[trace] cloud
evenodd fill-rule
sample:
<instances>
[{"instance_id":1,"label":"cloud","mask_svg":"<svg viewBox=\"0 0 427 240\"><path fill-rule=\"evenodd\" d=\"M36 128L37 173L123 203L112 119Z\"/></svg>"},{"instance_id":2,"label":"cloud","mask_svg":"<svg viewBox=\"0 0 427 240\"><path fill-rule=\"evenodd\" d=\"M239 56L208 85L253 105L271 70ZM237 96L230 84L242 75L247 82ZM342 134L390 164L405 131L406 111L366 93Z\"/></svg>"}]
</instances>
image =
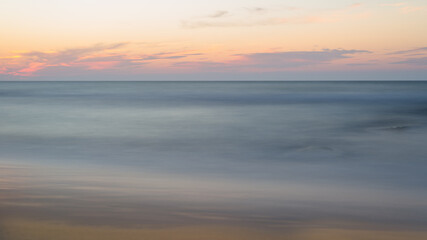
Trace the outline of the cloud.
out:
<instances>
[{"instance_id":1,"label":"cloud","mask_svg":"<svg viewBox=\"0 0 427 240\"><path fill-rule=\"evenodd\" d=\"M210 71L215 70L213 71L222 70L220 71L226 70L237 65L234 63L221 62L207 61L180 61L182 62L177 62L172 65L179 68L187 68L201 70L205 70Z\"/></svg>"},{"instance_id":2,"label":"cloud","mask_svg":"<svg viewBox=\"0 0 427 240\"><path fill-rule=\"evenodd\" d=\"M277 6L268 8L266 7L262 7L256 6L258 7L249 7L245 8L249 13L254 14L262 14L270 12L279 11L292 11L298 10L302 9L297 7L291 6Z\"/></svg>"},{"instance_id":3,"label":"cloud","mask_svg":"<svg viewBox=\"0 0 427 240\"><path fill-rule=\"evenodd\" d=\"M72 48L63 50L43 52L41 51L34 51L21 53L17 58L4 57L0 59L0 74L20 76L31 76L37 73L40 74L47 72L42 70L54 70L61 69L61 72L67 72L63 70L65 68L82 71L83 69L92 70L115 69L122 69L137 68L143 66L148 63L158 60L168 60L179 59L191 56L200 55L201 53L164 52L152 54L139 54L119 53L124 51L122 48L130 44L128 43L116 43L114 44L97 44L93 46L81 48Z\"/></svg>"},{"instance_id":4,"label":"cloud","mask_svg":"<svg viewBox=\"0 0 427 240\"><path fill-rule=\"evenodd\" d=\"M248 21L244 20L230 21L183 21L182 24L183 27L189 29L207 28L210 27L246 27L257 26L276 25L286 23L286 19L264 19L266 20Z\"/></svg>"},{"instance_id":5,"label":"cloud","mask_svg":"<svg viewBox=\"0 0 427 240\"><path fill-rule=\"evenodd\" d=\"M77 60L82 57L86 56L90 54L101 52L108 50L117 49L123 47L129 43L117 43L115 44L105 45L101 44L97 44L91 47L81 48L75 48L54 52L46 52L34 51L21 54L24 57L28 57L34 61L46 63L51 64L65 63L69 63Z\"/></svg>"},{"instance_id":6,"label":"cloud","mask_svg":"<svg viewBox=\"0 0 427 240\"><path fill-rule=\"evenodd\" d=\"M387 55L398 55L396 56L402 55L408 58L398 61L392 62L392 64L402 64L416 66L423 66L427 65L427 47L420 47L422 48L417 48L406 50L392 52ZM415 57L418 56L420 57Z\"/></svg>"},{"instance_id":7,"label":"cloud","mask_svg":"<svg viewBox=\"0 0 427 240\"><path fill-rule=\"evenodd\" d=\"M149 60L153 60L172 59L178 59L187 57L191 56L202 55L201 53L196 53L184 54L176 55L179 53L175 52L168 52L166 53L159 53L148 55L143 55L140 60L145 61Z\"/></svg>"},{"instance_id":8,"label":"cloud","mask_svg":"<svg viewBox=\"0 0 427 240\"><path fill-rule=\"evenodd\" d=\"M349 58L351 57L351 55L362 53L370 53L370 51L362 50L354 50L332 49L325 49L321 51L297 51L283 52L261 53L257 53L242 55L244 58L252 64L258 67L285 67L298 67L312 65L323 64L328 63L335 60Z\"/></svg>"},{"instance_id":9,"label":"cloud","mask_svg":"<svg viewBox=\"0 0 427 240\"><path fill-rule=\"evenodd\" d=\"M381 4L381 6L396 7L400 7L406 5L406 3L402 2L398 2L400 3L395 3Z\"/></svg>"},{"instance_id":10,"label":"cloud","mask_svg":"<svg viewBox=\"0 0 427 240\"><path fill-rule=\"evenodd\" d=\"M268 9L261 7L253 7L251 8L246 8L250 13L261 14L259 13L264 13L268 12Z\"/></svg>"},{"instance_id":11,"label":"cloud","mask_svg":"<svg viewBox=\"0 0 427 240\"><path fill-rule=\"evenodd\" d=\"M94 57L89 57L78 60L78 62L105 62L118 61L122 61L127 56L123 55L112 55L112 56Z\"/></svg>"},{"instance_id":12,"label":"cloud","mask_svg":"<svg viewBox=\"0 0 427 240\"><path fill-rule=\"evenodd\" d=\"M302 14L289 14L288 11L303 10L295 7L286 7L280 8L280 13L278 14L261 7L250 8L246 8L247 11L235 16L234 18L224 20L221 18L229 13L226 11L220 11L206 18L200 19L185 20L181 22L182 28L193 29L219 27L242 27L265 26L289 24L307 24L327 22L334 22L353 17L360 17L360 14L355 14L356 9L363 5L361 3L356 3L345 8L331 11L324 11L317 14L308 13ZM270 13L268 14L256 14L254 17L254 13ZM286 16L284 16L283 10L286 10Z\"/></svg>"},{"instance_id":13,"label":"cloud","mask_svg":"<svg viewBox=\"0 0 427 240\"><path fill-rule=\"evenodd\" d=\"M382 6L389 7L393 7L399 9L402 14L406 14L422 10L426 9L425 8L424 6L410 6L408 3L404 2L398 2L400 3L382 4L380 5Z\"/></svg>"},{"instance_id":14,"label":"cloud","mask_svg":"<svg viewBox=\"0 0 427 240\"><path fill-rule=\"evenodd\" d=\"M102 53L109 52L107 51L118 49L127 45L129 43L116 43L114 44L97 44L93 46L81 48L74 48L57 51L51 51L45 52L37 51L25 52L20 54L19 58L16 58L14 62L3 63L3 68L5 69L2 73L7 74L21 76L29 76L36 72L48 67L59 66L70 67L70 66L79 64L80 60L92 55ZM89 68L93 67L93 63L88 65Z\"/></svg>"},{"instance_id":15,"label":"cloud","mask_svg":"<svg viewBox=\"0 0 427 240\"><path fill-rule=\"evenodd\" d=\"M406 14L409 13L419 11L424 9L424 7L417 7L405 6L407 7L402 7L401 9L402 13Z\"/></svg>"},{"instance_id":16,"label":"cloud","mask_svg":"<svg viewBox=\"0 0 427 240\"><path fill-rule=\"evenodd\" d=\"M311 16L301 16L286 18L272 18L253 20L242 20L242 19L231 21L207 21L203 20L199 21L182 21L182 27L189 29L194 29L214 27L244 27L265 26L269 26L289 24L307 24L327 22L331 22L336 21L336 18L327 18L315 15Z\"/></svg>"},{"instance_id":17,"label":"cloud","mask_svg":"<svg viewBox=\"0 0 427 240\"><path fill-rule=\"evenodd\" d=\"M266 11L266 9L261 7L256 7L252 8L249 8L250 11L257 12L261 12Z\"/></svg>"},{"instance_id":18,"label":"cloud","mask_svg":"<svg viewBox=\"0 0 427 240\"><path fill-rule=\"evenodd\" d=\"M230 13L227 11L218 11L215 13L208 16L211 18L218 18L223 17L228 15Z\"/></svg>"},{"instance_id":19,"label":"cloud","mask_svg":"<svg viewBox=\"0 0 427 240\"><path fill-rule=\"evenodd\" d=\"M328 64L336 60L352 58L352 55L364 53L371 53L370 51L362 50L327 49L320 51L298 51L276 52L266 52L246 54L238 54L234 56L240 58L238 59L227 62L201 61L195 62L189 61L177 62L173 66L193 69L208 72L236 72L234 71L242 72L258 70L267 71L279 71L298 68L302 69L309 66L324 64Z\"/></svg>"},{"instance_id":20,"label":"cloud","mask_svg":"<svg viewBox=\"0 0 427 240\"><path fill-rule=\"evenodd\" d=\"M414 54L419 53L427 53L427 47L424 47L420 48L410 49L408 50L398 51L390 53L388 54L411 54L416 53Z\"/></svg>"},{"instance_id":21,"label":"cloud","mask_svg":"<svg viewBox=\"0 0 427 240\"><path fill-rule=\"evenodd\" d=\"M426 65L427 67L427 57L423 57L421 58L410 58L403 61L395 62L393 63L396 64L405 64L422 66Z\"/></svg>"}]
</instances>

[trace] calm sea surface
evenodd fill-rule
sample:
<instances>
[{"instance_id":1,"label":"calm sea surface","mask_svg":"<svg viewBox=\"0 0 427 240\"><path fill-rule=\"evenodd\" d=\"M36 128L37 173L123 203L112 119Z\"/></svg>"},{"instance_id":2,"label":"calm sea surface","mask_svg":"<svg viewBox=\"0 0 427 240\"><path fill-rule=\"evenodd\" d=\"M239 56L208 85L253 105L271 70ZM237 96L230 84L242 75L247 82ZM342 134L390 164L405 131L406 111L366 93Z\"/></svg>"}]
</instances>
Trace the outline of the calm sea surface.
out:
<instances>
[{"instance_id":1,"label":"calm sea surface","mask_svg":"<svg viewBox=\"0 0 427 240\"><path fill-rule=\"evenodd\" d=\"M247 236L262 236L267 233L272 234L270 239L311 239L307 231L316 231L338 239L336 231L353 231L361 239L380 239L377 234L390 234L390 239L406 239L411 233L411 239L422 239L427 228L427 82L0 82L0 240L25 239L25 232L34 239L67 239L57 226L40 233L37 229L57 224L77 232L98 231L91 239L111 239L103 235L115 229L134 231L158 231L159 239L173 229L180 229L190 235L205 231L212 235L204 239L253 239ZM181 239L178 233L168 239ZM235 229L250 229L251 233Z\"/></svg>"}]
</instances>

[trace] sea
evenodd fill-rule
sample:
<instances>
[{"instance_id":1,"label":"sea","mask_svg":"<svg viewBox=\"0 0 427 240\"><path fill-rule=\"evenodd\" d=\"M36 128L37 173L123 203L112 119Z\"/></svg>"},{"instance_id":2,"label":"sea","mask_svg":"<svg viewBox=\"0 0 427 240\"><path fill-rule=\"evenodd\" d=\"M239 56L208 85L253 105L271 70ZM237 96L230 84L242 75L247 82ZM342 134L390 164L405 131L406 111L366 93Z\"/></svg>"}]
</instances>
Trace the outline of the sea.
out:
<instances>
[{"instance_id":1,"label":"sea","mask_svg":"<svg viewBox=\"0 0 427 240\"><path fill-rule=\"evenodd\" d=\"M80 237L72 239L119 239L117 231L132 232L126 239L408 239L425 239L427 231L427 82L396 81L274 82L0 82L0 240L39 239L70 239L73 231ZM138 238L151 233L157 237Z\"/></svg>"}]
</instances>

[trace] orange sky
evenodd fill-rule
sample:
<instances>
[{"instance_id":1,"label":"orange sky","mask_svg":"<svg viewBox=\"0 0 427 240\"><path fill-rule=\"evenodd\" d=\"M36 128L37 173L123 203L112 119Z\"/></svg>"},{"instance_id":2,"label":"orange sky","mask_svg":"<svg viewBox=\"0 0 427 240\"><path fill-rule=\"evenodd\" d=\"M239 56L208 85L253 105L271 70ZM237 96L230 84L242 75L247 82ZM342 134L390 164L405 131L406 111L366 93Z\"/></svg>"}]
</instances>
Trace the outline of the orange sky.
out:
<instances>
[{"instance_id":1,"label":"orange sky","mask_svg":"<svg viewBox=\"0 0 427 240\"><path fill-rule=\"evenodd\" d=\"M352 80L365 79L386 80L391 76L405 76L409 79L427 79L427 4L421 0L396 1L390 0L357 1L341 0L316 1L311 0L300 3L284 0L237 0L232 2L221 0L215 2L188 0L177 1L161 0L150 2L131 0L93 0L59 1L2 0L0 7L0 80L102 80L107 77L111 80L172 80L176 79L203 80L209 79L226 80L287 80L298 79L317 80L316 74L322 74L340 79L352 73Z\"/></svg>"}]
</instances>

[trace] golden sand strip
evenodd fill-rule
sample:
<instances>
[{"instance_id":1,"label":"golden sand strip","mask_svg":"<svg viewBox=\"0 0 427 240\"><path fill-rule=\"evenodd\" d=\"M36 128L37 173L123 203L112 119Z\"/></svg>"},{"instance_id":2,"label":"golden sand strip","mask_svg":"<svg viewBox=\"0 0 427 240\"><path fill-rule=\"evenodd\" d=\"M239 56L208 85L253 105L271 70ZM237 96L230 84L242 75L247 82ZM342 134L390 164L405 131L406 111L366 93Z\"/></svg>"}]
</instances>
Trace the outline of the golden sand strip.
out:
<instances>
[{"instance_id":1,"label":"golden sand strip","mask_svg":"<svg viewBox=\"0 0 427 240\"><path fill-rule=\"evenodd\" d=\"M77 239L82 240L124 240L138 240L142 239L157 240L167 240L171 239L178 240L253 240L257 239L284 240L360 240L416 240L427 239L427 232L407 231L387 231L365 230L343 229L319 228L292 230L266 230L228 226L193 226L179 227L131 229L115 227L84 226L70 225L61 223L22 220L4 221L0 230L0 239L5 240L73 240Z\"/></svg>"}]
</instances>

